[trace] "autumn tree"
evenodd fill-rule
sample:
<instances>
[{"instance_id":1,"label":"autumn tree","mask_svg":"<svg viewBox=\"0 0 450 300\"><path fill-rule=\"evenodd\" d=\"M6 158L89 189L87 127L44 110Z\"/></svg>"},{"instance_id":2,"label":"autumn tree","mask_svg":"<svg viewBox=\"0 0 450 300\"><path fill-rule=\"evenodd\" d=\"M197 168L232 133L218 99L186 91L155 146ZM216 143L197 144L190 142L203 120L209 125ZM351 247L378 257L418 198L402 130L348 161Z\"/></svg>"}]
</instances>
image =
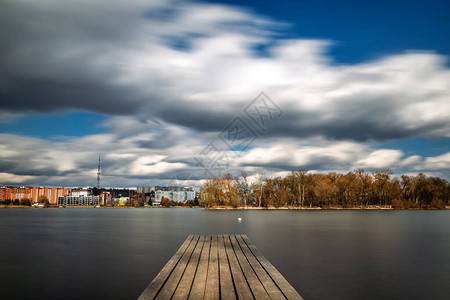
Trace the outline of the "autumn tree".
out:
<instances>
[{"instance_id":1,"label":"autumn tree","mask_svg":"<svg viewBox=\"0 0 450 300\"><path fill-rule=\"evenodd\" d=\"M162 197L161 202L161 206L166 207L170 207L171 205L171 201L170 199L166 197Z\"/></svg>"},{"instance_id":2,"label":"autumn tree","mask_svg":"<svg viewBox=\"0 0 450 300\"><path fill-rule=\"evenodd\" d=\"M40 195L38 198L38 203L40 203L44 205L44 206L48 206L49 205L49 201L47 197L48 196L42 195Z\"/></svg>"},{"instance_id":3,"label":"autumn tree","mask_svg":"<svg viewBox=\"0 0 450 300\"><path fill-rule=\"evenodd\" d=\"M263 206L290 206L294 205L314 207L328 207L337 205L344 207L366 206L370 205L391 206L395 208L443 208L450 203L450 186L448 182L440 178L427 176L420 173L416 176L404 176L392 178L392 170L375 170L370 174L361 169L345 174L340 174L333 172L326 174L312 174L305 170L293 171L284 177L265 178L264 173L260 171L254 174L255 180L250 186L245 172L239 178L235 178L230 174L226 174L222 177L209 178L205 180L201 190L202 199L207 207L223 205L236 207L241 204Z\"/></svg>"},{"instance_id":4,"label":"autumn tree","mask_svg":"<svg viewBox=\"0 0 450 300\"><path fill-rule=\"evenodd\" d=\"M253 185L253 190L256 196L258 206L261 207L262 201L263 192L266 178L265 177L264 173L262 170L258 170L255 174L255 181Z\"/></svg>"},{"instance_id":5,"label":"autumn tree","mask_svg":"<svg viewBox=\"0 0 450 300\"><path fill-rule=\"evenodd\" d=\"M355 177L355 181L356 179L355 186L356 189L355 194L357 203L364 204L362 205L367 205L371 204L371 200L373 199L373 191L372 187L373 183L373 177L368 173L367 173L362 169L357 169L354 171Z\"/></svg>"},{"instance_id":6,"label":"autumn tree","mask_svg":"<svg viewBox=\"0 0 450 300\"><path fill-rule=\"evenodd\" d=\"M31 206L31 202L30 199L29 199L25 197L24 197L20 199L19 202L21 205L30 206Z\"/></svg>"},{"instance_id":7,"label":"autumn tree","mask_svg":"<svg viewBox=\"0 0 450 300\"><path fill-rule=\"evenodd\" d=\"M233 207L237 207L238 203L238 196L237 183L236 179L234 179L232 174L230 173L226 173L222 179L221 181L222 185L222 189L224 194L225 205L228 205Z\"/></svg>"},{"instance_id":8,"label":"autumn tree","mask_svg":"<svg viewBox=\"0 0 450 300\"><path fill-rule=\"evenodd\" d=\"M204 203L206 207L210 207L219 205L223 205L224 201L224 194L222 188L221 178L215 177L213 178L207 178L204 182L202 190L202 194Z\"/></svg>"},{"instance_id":9,"label":"autumn tree","mask_svg":"<svg viewBox=\"0 0 450 300\"><path fill-rule=\"evenodd\" d=\"M373 186L375 199L377 205L391 205L392 196L391 192L393 189L393 184L391 180L391 175L393 174L392 170L378 170L373 172L374 181Z\"/></svg>"},{"instance_id":10,"label":"autumn tree","mask_svg":"<svg viewBox=\"0 0 450 300\"><path fill-rule=\"evenodd\" d=\"M250 203L251 197L251 189L248 181L248 177L247 172L243 171L242 171L240 177L236 179L236 185L238 196L238 198L239 204L244 205L248 205L246 204Z\"/></svg>"},{"instance_id":11,"label":"autumn tree","mask_svg":"<svg viewBox=\"0 0 450 300\"><path fill-rule=\"evenodd\" d=\"M338 189L338 205L341 205L343 207L353 207L356 203L356 192L355 194L356 188L356 175L351 172L339 177L337 181L336 180L336 185Z\"/></svg>"},{"instance_id":12,"label":"autumn tree","mask_svg":"<svg viewBox=\"0 0 450 300\"><path fill-rule=\"evenodd\" d=\"M314 199L312 205L320 207L327 206L329 207L333 203L333 199L337 191L337 187L334 185L332 180L326 175L319 174L315 174L313 177L314 186L313 191Z\"/></svg>"},{"instance_id":13,"label":"autumn tree","mask_svg":"<svg viewBox=\"0 0 450 300\"><path fill-rule=\"evenodd\" d=\"M298 202L299 202L301 207L304 205L305 201L305 190L307 186L307 176L308 170L299 170L295 172L294 171L294 176L296 185L298 190L297 195Z\"/></svg>"}]
</instances>

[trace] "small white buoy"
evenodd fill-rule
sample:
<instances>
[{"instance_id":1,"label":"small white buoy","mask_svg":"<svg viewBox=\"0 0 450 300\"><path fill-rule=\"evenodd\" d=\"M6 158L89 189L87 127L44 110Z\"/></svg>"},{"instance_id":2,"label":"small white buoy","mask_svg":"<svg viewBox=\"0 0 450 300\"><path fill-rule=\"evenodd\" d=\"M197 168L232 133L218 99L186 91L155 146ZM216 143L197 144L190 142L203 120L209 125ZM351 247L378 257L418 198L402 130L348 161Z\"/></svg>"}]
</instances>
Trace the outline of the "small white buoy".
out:
<instances>
[{"instance_id":1,"label":"small white buoy","mask_svg":"<svg viewBox=\"0 0 450 300\"><path fill-rule=\"evenodd\" d=\"M241 222L242 220L242 218L238 218L238 221Z\"/></svg>"}]
</instances>

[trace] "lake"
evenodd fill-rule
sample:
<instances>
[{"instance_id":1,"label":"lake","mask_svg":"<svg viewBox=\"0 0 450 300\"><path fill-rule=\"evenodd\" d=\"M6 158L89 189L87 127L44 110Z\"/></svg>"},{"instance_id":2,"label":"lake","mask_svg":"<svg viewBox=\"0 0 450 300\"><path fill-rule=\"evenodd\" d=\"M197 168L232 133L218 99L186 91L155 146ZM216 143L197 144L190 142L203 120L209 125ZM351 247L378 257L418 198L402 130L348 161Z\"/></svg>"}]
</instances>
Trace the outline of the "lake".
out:
<instances>
[{"instance_id":1,"label":"lake","mask_svg":"<svg viewBox=\"0 0 450 300\"><path fill-rule=\"evenodd\" d=\"M0 299L136 299L190 234L246 234L256 246L306 300L323 299L448 299L450 278L450 211L309 210L239 211L218 211L183 208L159 209L109 208L68 208L64 209L0 209Z\"/></svg>"}]
</instances>

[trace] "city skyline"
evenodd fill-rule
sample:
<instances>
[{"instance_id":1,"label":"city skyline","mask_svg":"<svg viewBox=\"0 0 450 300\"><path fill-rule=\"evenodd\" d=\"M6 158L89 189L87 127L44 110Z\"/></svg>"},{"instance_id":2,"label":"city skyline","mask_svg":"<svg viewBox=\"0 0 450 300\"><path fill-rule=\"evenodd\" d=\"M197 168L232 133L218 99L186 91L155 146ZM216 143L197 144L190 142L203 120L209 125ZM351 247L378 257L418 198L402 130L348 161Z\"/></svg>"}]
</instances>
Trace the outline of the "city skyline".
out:
<instances>
[{"instance_id":1,"label":"city skyline","mask_svg":"<svg viewBox=\"0 0 450 300\"><path fill-rule=\"evenodd\" d=\"M450 4L437 0L432 6L424 1L414 1L409 4L347 1L337 4L332 1L292 3L284 0L276 7L267 1L115 1L82 1L85 5L55 1L36 3L32 1L7 1L0 13L2 20L0 55L0 117L0 184L22 186L96 186L98 155L102 160L101 187L131 187L144 184L169 185L175 181L188 186L201 186L200 179L230 172L237 177L243 170L249 174L262 173L267 177L284 176L290 171L302 169L322 173L333 171L344 173L360 167L366 170L393 169L394 175L423 173L450 180L450 42L447 31L450 21L446 16Z\"/></svg>"}]
</instances>

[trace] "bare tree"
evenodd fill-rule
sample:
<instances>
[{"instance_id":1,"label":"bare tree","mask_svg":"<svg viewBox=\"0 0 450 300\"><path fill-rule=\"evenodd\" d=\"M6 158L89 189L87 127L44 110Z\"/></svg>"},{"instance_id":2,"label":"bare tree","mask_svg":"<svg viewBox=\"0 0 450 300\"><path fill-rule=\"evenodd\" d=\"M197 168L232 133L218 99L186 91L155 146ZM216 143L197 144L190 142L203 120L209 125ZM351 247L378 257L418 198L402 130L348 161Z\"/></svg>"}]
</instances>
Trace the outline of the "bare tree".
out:
<instances>
[{"instance_id":1,"label":"bare tree","mask_svg":"<svg viewBox=\"0 0 450 300\"><path fill-rule=\"evenodd\" d=\"M266 180L264 172L261 168L260 170L256 171L255 174L255 185L254 183L257 192L258 206L261 207L261 203L263 192L265 180Z\"/></svg>"},{"instance_id":2,"label":"bare tree","mask_svg":"<svg viewBox=\"0 0 450 300\"><path fill-rule=\"evenodd\" d=\"M246 205L250 202L250 188L248 180L248 176L246 171L241 171L241 175L236 181L237 188L239 197L241 201L241 204Z\"/></svg>"}]
</instances>

